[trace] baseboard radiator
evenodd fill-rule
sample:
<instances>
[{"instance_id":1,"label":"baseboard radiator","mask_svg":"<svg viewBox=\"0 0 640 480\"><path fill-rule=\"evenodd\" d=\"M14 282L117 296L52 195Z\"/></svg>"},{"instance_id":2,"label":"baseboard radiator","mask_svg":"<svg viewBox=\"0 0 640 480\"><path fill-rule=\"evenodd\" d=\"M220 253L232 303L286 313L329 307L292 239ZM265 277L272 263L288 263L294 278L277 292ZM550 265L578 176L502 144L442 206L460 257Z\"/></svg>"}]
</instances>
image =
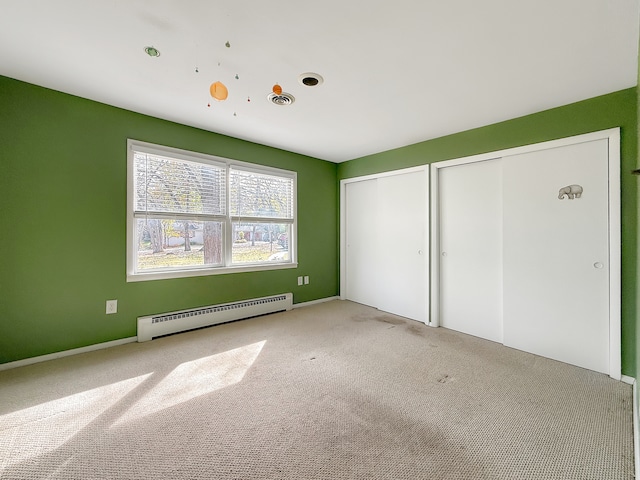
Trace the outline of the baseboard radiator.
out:
<instances>
[{"instance_id":1,"label":"baseboard radiator","mask_svg":"<svg viewBox=\"0 0 640 480\"><path fill-rule=\"evenodd\" d=\"M277 295L193 309L141 317L137 318L137 342L145 342L157 337L218 324L257 316L280 311L291 310L293 306L293 293L286 293Z\"/></svg>"}]
</instances>

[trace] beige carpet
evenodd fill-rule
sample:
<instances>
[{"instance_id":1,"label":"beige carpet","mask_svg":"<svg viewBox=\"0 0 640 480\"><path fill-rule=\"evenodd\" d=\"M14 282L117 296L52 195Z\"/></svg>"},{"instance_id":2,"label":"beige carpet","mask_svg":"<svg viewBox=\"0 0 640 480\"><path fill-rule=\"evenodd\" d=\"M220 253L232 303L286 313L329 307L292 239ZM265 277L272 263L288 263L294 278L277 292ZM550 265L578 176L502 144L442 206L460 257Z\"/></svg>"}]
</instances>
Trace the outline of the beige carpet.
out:
<instances>
[{"instance_id":1,"label":"beige carpet","mask_svg":"<svg viewBox=\"0 0 640 480\"><path fill-rule=\"evenodd\" d=\"M443 329L435 329L350 302L335 301L291 311L158 339L148 343L128 345L0 372L0 479L504 479L613 480L633 478L631 387L599 374L503 347L497 344Z\"/></svg>"}]
</instances>

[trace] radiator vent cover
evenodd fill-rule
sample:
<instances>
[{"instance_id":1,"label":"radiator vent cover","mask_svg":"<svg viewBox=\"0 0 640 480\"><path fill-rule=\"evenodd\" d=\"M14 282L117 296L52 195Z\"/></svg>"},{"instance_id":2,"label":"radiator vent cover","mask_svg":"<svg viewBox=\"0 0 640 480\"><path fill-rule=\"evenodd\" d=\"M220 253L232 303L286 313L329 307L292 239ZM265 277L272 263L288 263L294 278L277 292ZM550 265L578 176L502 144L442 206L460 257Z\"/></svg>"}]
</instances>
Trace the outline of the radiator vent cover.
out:
<instances>
[{"instance_id":1,"label":"radiator vent cover","mask_svg":"<svg viewBox=\"0 0 640 480\"><path fill-rule=\"evenodd\" d=\"M143 342L157 337L218 324L257 316L280 311L291 310L293 303L293 293L286 293L277 295L217 305L210 306L175 312L170 312L137 318L137 336L138 342Z\"/></svg>"}]
</instances>

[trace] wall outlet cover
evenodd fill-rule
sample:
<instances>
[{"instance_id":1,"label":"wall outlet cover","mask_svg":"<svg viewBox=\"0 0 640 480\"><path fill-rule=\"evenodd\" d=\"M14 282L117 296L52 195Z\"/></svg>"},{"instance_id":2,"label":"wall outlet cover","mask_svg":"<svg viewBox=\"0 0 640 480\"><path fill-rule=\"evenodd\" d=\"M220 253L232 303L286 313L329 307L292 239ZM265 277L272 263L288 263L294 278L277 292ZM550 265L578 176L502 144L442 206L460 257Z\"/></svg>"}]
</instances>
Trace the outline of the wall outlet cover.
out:
<instances>
[{"instance_id":1,"label":"wall outlet cover","mask_svg":"<svg viewBox=\"0 0 640 480\"><path fill-rule=\"evenodd\" d=\"M107 300L106 303L106 314L113 314L117 313L117 300Z\"/></svg>"}]
</instances>

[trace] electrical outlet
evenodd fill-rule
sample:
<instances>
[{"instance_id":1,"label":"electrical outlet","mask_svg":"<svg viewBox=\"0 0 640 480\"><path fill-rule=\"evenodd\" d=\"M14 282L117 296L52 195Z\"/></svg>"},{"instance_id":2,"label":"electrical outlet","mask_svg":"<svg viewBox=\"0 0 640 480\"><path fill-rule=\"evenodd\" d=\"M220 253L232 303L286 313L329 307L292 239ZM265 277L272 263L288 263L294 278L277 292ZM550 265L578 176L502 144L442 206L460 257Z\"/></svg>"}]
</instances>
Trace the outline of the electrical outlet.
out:
<instances>
[{"instance_id":1,"label":"electrical outlet","mask_svg":"<svg viewBox=\"0 0 640 480\"><path fill-rule=\"evenodd\" d=\"M304 284L306 285L310 283L309 276L304 276Z\"/></svg>"},{"instance_id":2,"label":"electrical outlet","mask_svg":"<svg viewBox=\"0 0 640 480\"><path fill-rule=\"evenodd\" d=\"M302 286L303 284L303 278L302 276L298 276L297 279L298 286Z\"/></svg>"},{"instance_id":3,"label":"electrical outlet","mask_svg":"<svg viewBox=\"0 0 640 480\"><path fill-rule=\"evenodd\" d=\"M113 314L117 313L117 300L107 300L106 303L106 314Z\"/></svg>"}]
</instances>

